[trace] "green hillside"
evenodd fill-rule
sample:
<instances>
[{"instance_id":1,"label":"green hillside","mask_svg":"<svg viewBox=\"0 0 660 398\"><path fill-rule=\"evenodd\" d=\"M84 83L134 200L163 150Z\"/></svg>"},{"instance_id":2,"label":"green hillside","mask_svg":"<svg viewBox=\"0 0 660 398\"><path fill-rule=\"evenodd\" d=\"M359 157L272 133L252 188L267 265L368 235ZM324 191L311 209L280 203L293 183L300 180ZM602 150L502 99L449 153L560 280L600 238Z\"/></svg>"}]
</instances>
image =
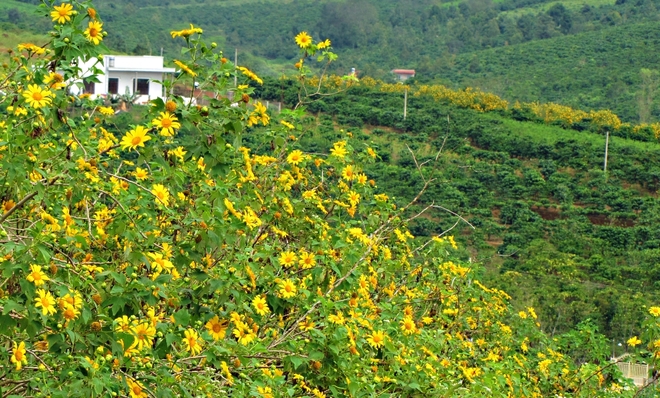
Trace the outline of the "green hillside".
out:
<instances>
[{"instance_id":1,"label":"green hillside","mask_svg":"<svg viewBox=\"0 0 660 398\"><path fill-rule=\"evenodd\" d=\"M542 327L549 333L564 333L586 319L591 319L614 341L619 341L641 326L645 306L657 301L658 261L660 257L660 206L657 201L657 191L660 186L660 145L610 137L608 175L602 173L605 136L596 133L568 130L540 123L515 121L510 114L483 113L434 102L425 97L410 97L406 121L402 116L402 95L365 87L354 87L344 93L310 104L308 109L322 113L307 120L308 127L317 131L301 140L301 146L309 152L323 152L331 145L342 126L376 149L387 165L380 164L365 171L378 182L380 187L396 196L399 203L406 203L425 185L410 151L416 154L417 162L428 164L424 178L436 178L411 214L434 202L464 217L476 228L473 229L443 209L416 221L411 231L419 236L441 233L458 223L452 234L468 245L464 258L487 265L487 278L511 294L518 306L534 305L540 309ZM269 80L259 93L266 99L294 102L296 97L293 83ZM437 151L443 151L436 163Z\"/></svg>"},{"instance_id":2,"label":"green hillside","mask_svg":"<svg viewBox=\"0 0 660 398\"><path fill-rule=\"evenodd\" d=\"M638 95L642 82L640 72L642 68L656 69L660 61L660 22L651 22L639 24L614 27L606 30L583 33L460 55L451 64L437 70L437 74L445 84L457 86L470 86L496 93L509 100L555 102L583 109L611 109L626 120L635 122L639 120ZM652 118L656 121L660 115L660 110L654 101Z\"/></svg>"},{"instance_id":3,"label":"green hillside","mask_svg":"<svg viewBox=\"0 0 660 398\"><path fill-rule=\"evenodd\" d=\"M501 0L442 1L438 0L404 1L384 0L330 1L290 0L250 1L215 0L161 1L119 0L97 4L107 28L115 33L107 38L106 44L116 52L141 54L163 54L170 60L179 57L178 42L171 39L169 32L193 24L203 27L207 38L218 43L233 58L233 49L238 47L240 62L265 75L281 75L295 61L296 53L291 40L299 31L306 31L316 38L330 38L340 57L333 70L342 75L355 66L361 75L391 80L390 70L399 66L418 70L418 81L439 79L446 85L479 87L510 100L558 102L582 109L612 109L626 121L650 121L657 121L660 114L652 100L640 113L641 68L655 69L659 54L657 28L659 0L624 1L596 0L587 1ZM5 30L15 28L46 33L48 20L28 24L38 0L2 0L0 4L0 20Z\"/></svg>"}]
</instances>

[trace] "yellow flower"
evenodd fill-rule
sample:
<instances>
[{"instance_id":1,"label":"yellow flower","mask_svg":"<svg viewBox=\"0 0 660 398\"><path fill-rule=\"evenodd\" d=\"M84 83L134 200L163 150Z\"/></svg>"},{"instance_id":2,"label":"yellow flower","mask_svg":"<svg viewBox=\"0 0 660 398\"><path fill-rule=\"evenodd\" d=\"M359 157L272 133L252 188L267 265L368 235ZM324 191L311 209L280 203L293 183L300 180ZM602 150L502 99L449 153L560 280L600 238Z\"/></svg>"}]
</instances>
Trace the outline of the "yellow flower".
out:
<instances>
[{"instance_id":1,"label":"yellow flower","mask_svg":"<svg viewBox=\"0 0 660 398\"><path fill-rule=\"evenodd\" d=\"M312 37L311 36L306 33L308 32L302 31L304 32L300 32L295 38L295 41L298 46L303 49L307 48L311 45L312 41Z\"/></svg>"},{"instance_id":2,"label":"yellow flower","mask_svg":"<svg viewBox=\"0 0 660 398\"><path fill-rule=\"evenodd\" d=\"M280 123L284 126L289 129L294 129L295 127L294 125L284 120L281 120Z\"/></svg>"},{"instance_id":3,"label":"yellow flower","mask_svg":"<svg viewBox=\"0 0 660 398\"><path fill-rule=\"evenodd\" d=\"M174 129L179 129L181 126L178 120L175 116L168 112L161 112L159 118L152 119L152 124L157 128L161 129L160 134L164 136L170 137L174 135Z\"/></svg>"},{"instance_id":4,"label":"yellow flower","mask_svg":"<svg viewBox=\"0 0 660 398\"><path fill-rule=\"evenodd\" d=\"M642 342L637 336L633 336L633 337L627 340L627 344L632 347L634 347L642 343Z\"/></svg>"},{"instance_id":5,"label":"yellow flower","mask_svg":"<svg viewBox=\"0 0 660 398\"><path fill-rule=\"evenodd\" d=\"M115 112L113 108L111 107L101 106L100 105L99 110L101 114L106 116L110 116L114 115Z\"/></svg>"},{"instance_id":6,"label":"yellow flower","mask_svg":"<svg viewBox=\"0 0 660 398\"><path fill-rule=\"evenodd\" d=\"M345 158L343 157L347 154L346 145L346 141L340 141L333 144L333 148L330 149L331 155L340 158Z\"/></svg>"},{"instance_id":7,"label":"yellow flower","mask_svg":"<svg viewBox=\"0 0 660 398\"><path fill-rule=\"evenodd\" d=\"M72 292L68 293L62 297L58 301L58 305L60 309L64 309L68 306L72 306L77 309L81 309L83 304L82 296L76 290Z\"/></svg>"},{"instance_id":8,"label":"yellow flower","mask_svg":"<svg viewBox=\"0 0 660 398\"><path fill-rule=\"evenodd\" d=\"M174 266L172 262L165 257L160 253L146 253L149 258L151 267L156 273L160 273L164 270L170 272Z\"/></svg>"},{"instance_id":9,"label":"yellow flower","mask_svg":"<svg viewBox=\"0 0 660 398\"><path fill-rule=\"evenodd\" d=\"M84 32L85 37L91 42L97 46L103 40L102 23L95 21L90 21L87 28Z\"/></svg>"},{"instance_id":10,"label":"yellow flower","mask_svg":"<svg viewBox=\"0 0 660 398\"><path fill-rule=\"evenodd\" d=\"M162 204L164 206L168 206L169 196L169 192L163 185L159 184L153 184L151 193L158 199L158 203Z\"/></svg>"},{"instance_id":11,"label":"yellow flower","mask_svg":"<svg viewBox=\"0 0 660 398\"><path fill-rule=\"evenodd\" d=\"M331 46L331 42L329 39L325 39L327 40L318 43L317 46L318 49L325 49L330 47Z\"/></svg>"},{"instance_id":12,"label":"yellow flower","mask_svg":"<svg viewBox=\"0 0 660 398\"><path fill-rule=\"evenodd\" d=\"M55 307L56 302L55 299L50 292L46 291L43 289L38 289L36 292L39 297L35 297L35 307L41 307L43 315L50 315L54 314L58 311Z\"/></svg>"},{"instance_id":13,"label":"yellow flower","mask_svg":"<svg viewBox=\"0 0 660 398\"><path fill-rule=\"evenodd\" d=\"M299 327L302 331L309 331L315 328L315 324L308 316L305 321L300 322Z\"/></svg>"},{"instance_id":14,"label":"yellow flower","mask_svg":"<svg viewBox=\"0 0 660 398\"><path fill-rule=\"evenodd\" d=\"M367 342L374 348L379 348L383 346L384 345L385 335L383 331L376 331L374 330L368 338L367 336Z\"/></svg>"},{"instance_id":15,"label":"yellow flower","mask_svg":"<svg viewBox=\"0 0 660 398\"><path fill-rule=\"evenodd\" d=\"M170 156L175 156L179 161L183 162L184 160L184 155L188 152L184 150L182 146L180 146L175 149L167 151Z\"/></svg>"},{"instance_id":16,"label":"yellow flower","mask_svg":"<svg viewBox=\"0 0 660 398\"><path fill-rule=\"evenodd\" d=\"M353 191L350 191L348 194L348 199L352 206L356 206L360 201L360 195L357 193Z\"/></svg>"},{"instance_id":17,"label":"yellow flower","mask_svg":"<svg viewBox=\"0 0 660 398\"><path fill-rule=\"evenodd\" d=\"M47 89L43 89L35 84L29 85L27 90L24 90L22 94L28 104L34 108L37 109L44 107L52 103L52 93Z\"/></svg>"},{"instance_id":18,"label":"yellow flower","mask_svg":"<svg viewBox=\"0 0 660 398\"><path fill-rule=\"evenodd\" d=\"M192 355L196 355L202 352L202 345L203 341L199 337L198 333L192 329L187 329L184 333L184 337L183 341L186 351L190 352Z\"/></svg>"},{"instance_id":19,"label":"yellow flower","mask_svg":"<svg viewBox=\"0 0 660 398\"><path fill-rule=\"evenodd\" d=\"M174 63L184 72L193 77L197 76L197 73L195 72L182 62L178 60L174 60Z\"/></svg>"},{"instance_id":20,"label":"yellow flower","mask_svg":"<svg viewBox=\"0 0 660 398\"><path fill-rule=\"evenodd\" d=\"M660 307L654 306L649 309L650 316L651 315L655 317L659 317L660 315Z\"/></svg>"},{"instance_id":21,"label":"yellow flower","mask_svg":"<svg viewBox=\"0 0 660 398\"><path fill-rule=\"evenodd\" d=\"M288 163L293 165L297 165L303 161L304 160L304 156L301 150L293 150L287 157L287 161Z\"/></svg>"},{"instance_id":22,"label":"yellow flower","mask_svg":"<svg viewBox=\"0 0 660 398\"><path fill-rule=\"evenodd\" d=\"M115 320L116 325L114 330L117 332L124 333L129 333L132 327L136 326L136 322L129 319L128 316L125 315L121 317L116 319Z\"/></svg>"},{"instance_id":23,"label":"yellow flower","mask_svg":"<svg viewBox=\"0 0 660 398\"><path fill-rule=\"evenodd\" d=\"M153 341L156 333L155 327L154 329L151 323L145 321L139 324L131 329L131 333L135 336L135 342L133 343L140 351L144 348L149 348L153 345Z\"/></svg>"},{"instance_id":24,"label":"yellow flower","mask_svg":"<svg viewBox=\"0 0 660 398\"><path fill-rule=\"evenodd\" d=\"M239 66L238 69L240 71L246 76L252 80L253 80L260 84L263 84L263 80L256 75L256 74L245 67Z\"/></svg>"},{"instance_id":25,"label":"yellow flower","mask_svg":"<svg viewBox=\"0 0 660 398\"><path fill-rule=\"evenodd\" d=\"M204 31L200 28L196 28L193 24L190 24L190 28L179 31L170 31L172 38L180 37L187 38L196 33L202 34L203 32Z\"/></svg>"},{"instance_id":26,"label":"yellow flower","mask_svg":"<svg viewBox=\"0 0 660 398\"><path fill-rule=\"evenodd\" d=\"M347 165L342 171L342 178L348 181L352 181L356 176L354 169L352 165Z\"/></svg>"},{"instance_id":27,"label":"yellow flower","mask_svg":"<svg viewBox=\"0 0 660 398\"><path fill-rule=\"evenodd\" d=\"M280 265L287 267L289 267L296 263L297 257L295 253L291 251L285 251L280 255L279 260Z\"/></svg>"},{"instance_id":28,"label":"yellow flower","mask_svg":"<svg viewBox=\"0 0 660 398\"><path fill-rule=\"evenodd\" d=\"M129 388L130 397L133 398L148 398L148 396L144 390L144 386L138 381L127 378L126 382Z\"/></svg>"},{"instance_id":29,"label":"yellow flower","mask_svg":"<svg viewBox=\"0 0 660 398\"><path fill-rule=\"evenodd\" d=\"M51 15L52 21L57 23L62 24L71 20L71 16L73 13L73 7L71 4L65 3L58 6L54 6L54 11L51 11Z\"/></svg>"},{"instance_id":30,"label":"yellow flower","mask_svg":"<svg viewBox=\"0 0 660 398\"><path fill-rule=\"evenodd\" d=\"M21 341L17 346L16 342L13 342L12 357L11 355L10 361L15 364L17 370L21 370L22 366L27 363L25 343Z\"/></svg>"},{"instance_id":31,"label":"yellow flower","mask_svg":"<svg viewBox=\"0 0 660 398\"><path fill-rule=\"evenodd\" d=\"M41 266L35 265L30 265L31 273L25 278L30 282L34 283L36 287L44 284L45 282L49 280L48 276L41 270Z\"/></svg>"},{"instance_id":32,"label":"yellow flower","mask_svg":"<svg viewBox=\"0 0 660 398\"><path fill-rule=\"evenodd\" d=\"M216 341L223 339L226 335L227 325L227 320L220 320L217 315L207 322L205 326L209 332L212 338Z\"/></svg>"},{"instance_id":33,"label":"yellow flower","mask_svg":"<svg viewBox=\"0 0 660 398\"><path fill-rule=\"evenodd\" d=\"M74 306L70 305L67 304L65 308L62 313L63 318L65 319L67 323L70 321L75 320L80 314L80 313Z\"/></svg>"},{"instance_id":34,"label":"yellow flower","mask_svg":"<svg viewBox=\"0 0 660 398\"><path fill-rule=\"evenodd\" d=\"M259 315L264 315L269 314L270 310L264 297L262 296L257 296L253 299L252 304L256 311Z\"/></svg>"},{"instance_id":35,"label":"yellow flower","mask_svg":"<svg viewBox=\"0 0 660 398\"><path fill-rule=\"evenodd\" d=\"M288 299L296 296L297 290L297 289L294 283L291 279L282 280L279 284L280 289L279 292L282 297L286 299Z\"/></svg>"},{"instance_id":36,"label":"yellow flower","mask_svg":"<svg viewBox=\"0 0 660 398\"><path fill-rule=\"evenodd\" d=\"M243 222L251 229L258 227L262 225L262 222L257 215L250 207L246 207L243 214Z\"/></svg>"},{"instance_id":37,"label":"yellow flower","mask_svg":"<svg viewBox=\"0 0 660 398\"><path fill-rule=\"evenodd\" d=\"M259 394L260 394L262 398L274 398L274 396L271 388L269 387L262 387L260 386L256 388Z\"/></svg>"},{"instance_id":38,"label":"yellow flower","mask_svg":"<svg viewBox=\"0 0 660 398\"><path fill-rule=\"evenodd\" d=\"M233 332L239 343L243 345L246 345L252 342L257 337L255 333L244 323L240 322L236 327Z\"/></svg>"},{"instance_id":39,"label":"yellow flower","mask_svg":"<svg viewBox=\"0 0 660 398\"><path fill-rule=\"evenodd\" d=\"M148 171L139 167L138 166L133 174L138 181L141 181L146 179L147 177L148 179Z\"/></svg>"},{"instance_id":40,"label":"yellow flower","mask_svg":"<svg viewBox=\"0 0 660 398\"><path fill-rule=\"evenodd\" d=\"M18 51L26 51L34 53L38 55L44 54L45 50L45 49L34 44L30 43L22 43L17 46Z\"/></svg>"},{"instance_id":41,"label":"yellow flower","mask_svg":"<svg viewBox=\"0 0 660 398\"><path fill-rule=\"evenodd\" d=\"M148 131L144 126L137 126L136 128L131 130L122 138L121 142L121 146L123 150L133 150L139 147L144 147L145 142L152 138L147 135Z\"/></svg>"},{"instance_id":42,"label":"yellow flower","mask_svg":"<svg viewBox=\"0 0 660 398\"><path fill-rule=\"evenodd\" d=\"M405 333L403 334L409 335L413 334L417 332L417 328L415 323L413 319L410 317L404 317L404 319L400 322L401 324L401 330Z\"/></svg>"},{"instance_id":43,"label":"yellow flower","mask_svg":"<svg viewBox=\"0 0 660 398\"><path fill-rule=\"evenodd\" d=\"M303 251L300 255L299 265L304 269L308 269L314 267L316 264L315 255L312 253L308 253L310 252Z\"/></svg>"},{"instance_id":44,"label":"yellow flower","mask_svg":"<svg viewBox=\"0 0 660 398\"><path fill-rule=\"evenodd\" d=\"M526 319L527 317L527 313L524 311L520 311L518 314L521 319Z\"/></svg>"},{"instance_id":45,"label":"yellow flower","mask_svg":"<svg viewBox=\"0 0 660 398\"><path fill-rule=\"evenodd\" d=\"M346 320L345 319L342 313L338 311L336 314L332 314L328 316L328 319L331 323L340 325L344 325Z\"/></svg>"}]
</instances>

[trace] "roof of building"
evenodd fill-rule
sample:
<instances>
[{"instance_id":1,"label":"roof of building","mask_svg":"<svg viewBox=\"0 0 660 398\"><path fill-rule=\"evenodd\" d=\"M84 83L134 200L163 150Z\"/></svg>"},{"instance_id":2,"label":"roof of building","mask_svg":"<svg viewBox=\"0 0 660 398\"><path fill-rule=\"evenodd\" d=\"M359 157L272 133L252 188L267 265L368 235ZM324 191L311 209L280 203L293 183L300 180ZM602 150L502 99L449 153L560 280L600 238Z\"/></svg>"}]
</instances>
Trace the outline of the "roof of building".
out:
<instances>
[{"instance_id":1,"label":"roof of building","mask_svg":"<svg viewBox=\"0 0 660 398\"><path fill-rule=\"evenodd\" d=\"M107 70L111 72L145 72L168 73L175 73L177 69L173 68L169 68L165 67L161 68L138 68L140 67L123 68L109 67Z\"/></svg>"},{"instance_id":2,"label":"roof of building","mask_svg":"<svg viewBox=\"0 0 660 398\"><path fill-rule=\"evenodd\" d=\"M415 70L409 69L395 69L391 71L393 72L391 73L400 74L406 74L413 75L415 74Z\"/></svg>"}]
</instances>

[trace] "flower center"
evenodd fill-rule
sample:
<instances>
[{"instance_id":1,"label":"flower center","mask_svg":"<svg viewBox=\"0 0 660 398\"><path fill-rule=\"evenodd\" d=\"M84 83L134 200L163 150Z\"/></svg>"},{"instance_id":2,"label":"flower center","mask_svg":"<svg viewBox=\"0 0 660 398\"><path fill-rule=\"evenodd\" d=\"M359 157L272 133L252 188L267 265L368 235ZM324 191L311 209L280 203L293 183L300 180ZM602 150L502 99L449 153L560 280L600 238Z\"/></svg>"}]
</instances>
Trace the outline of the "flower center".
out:
<instances>
[{"instance_id":1,"label":"flower center","mask_svg":"<svg viewBox=\"0 0 660 398\"><path fill-rule=\"evenodd\" d=\"M172 121L169 119L165 118L161 120L161 126L164 128L170 128L172 124Z\"/></svg>"},{"instance_id":2,"label":"flower center","mask_svg":"<svg viewBox=\"0 0 660 398\"><path fill-rule=\"evenodd\" d=\"M131 142L134 146L140 145L142 141L142 137L138 136L134 136Z\"/></svg>"},{"instance_id":3,"label":"flower center","mask_svg":"<svg viewBox=\"0 0 660 398\"><path fill-rule=\"evenodd\" d=\"M142 388L140 386L136 385L135 384L132 388L132 390L133 394L138 396L142 394Z\"/></svg>"},{"instance_id":4,"label":"flower center","mask_svg":"<svg viewBox=\"0 0 660 398\"><path fill-rule=\"evenodd\" d=\"M216 333L220 333L222 331L222 327L219 323L215 323L212 328L213 332Z\"/></svg>"},{"instance_id":5,"label":"flower center","mask_svg":"<svg viewBox=\"0 0 660 398\"><path fill-rule=\"evenodd\" d=\"M59 15L62 17L64 17L68 16L68 11L65 9L60 9L59 11Z\"/></svg>"},{"instance_id":6,"label":"flower center","mask_svg":"<svg viewBox=\"0 0 660 398\"><path fill-rule=\"evenodd\" d=\"M14 354L15 357L17 361L22 361L24 356L23 357L23 352L19 350L17 350Z\"/></svg>"},{"instance_id":7,"label":"flower center","mask_svg":"<svg viewBox=\"0 0 660 398\"><path fill-rule=\"evenodd\" d=\"M95 28L90 28L89 31L89 36L92 37L96 37L98 34L98 30Z\"/></svg>"},{"instance_id":8,"label":"flower center","mask_svg":"<svg viewBox=\"0 0 660 398\"><path fill-rule=\"evenodd\" d=\"M41 101L43 99L43 95L39 92L35 92L32 94L32 98L36 101Z\"/></svg>"},{"instance_id":9,"label":"flower center","mask_svg":"<svg viewBox=\"0 0 660 398\"><path fill-rule=\"evenodd\" d=\"M292 286L290 285L285 285L284 290L287 292L291 292L292 290Z\"/></svg>"}]
</instances>

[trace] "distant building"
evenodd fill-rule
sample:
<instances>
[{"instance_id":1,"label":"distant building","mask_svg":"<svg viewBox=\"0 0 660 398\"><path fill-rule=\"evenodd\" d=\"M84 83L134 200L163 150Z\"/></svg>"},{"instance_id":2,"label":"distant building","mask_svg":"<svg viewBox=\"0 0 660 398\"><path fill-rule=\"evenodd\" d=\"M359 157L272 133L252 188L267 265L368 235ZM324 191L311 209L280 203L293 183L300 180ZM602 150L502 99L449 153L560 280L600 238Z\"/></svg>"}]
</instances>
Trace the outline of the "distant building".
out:
<instances>
[{"instance_id":1,"label":"distant building","mask_svg":"<svg viewBox=\"0 0 660 398\"><path fill-rule=\"evenodd\" d=\"M397 77L400 81L404 81L410 78L415 76L415 70L409 69L395 69L391 71L391 72L397 76Z\"/></svg>"},{"instance_id":2,"label":"distant building","mask_svg":"<svg viewBox=\"0 0 660 398\"><path fill-rule=\"evenodd\" d=\"M94 97L101 96L123 95L127 93L137 95L135 103L144 103L157 98L165 98L166 94L162 85L155 81L162 81L167 78L167 75L175 73L175 68L165 68L163 56L138 56L116 55L104 55L102 64L95 59L91 59L80 66L83 72L82 77L90 76L92 66L100 69L103 73L97 75L99 82L85 82L82 92L90 94Z\"/></svg>"}]
</instances>

